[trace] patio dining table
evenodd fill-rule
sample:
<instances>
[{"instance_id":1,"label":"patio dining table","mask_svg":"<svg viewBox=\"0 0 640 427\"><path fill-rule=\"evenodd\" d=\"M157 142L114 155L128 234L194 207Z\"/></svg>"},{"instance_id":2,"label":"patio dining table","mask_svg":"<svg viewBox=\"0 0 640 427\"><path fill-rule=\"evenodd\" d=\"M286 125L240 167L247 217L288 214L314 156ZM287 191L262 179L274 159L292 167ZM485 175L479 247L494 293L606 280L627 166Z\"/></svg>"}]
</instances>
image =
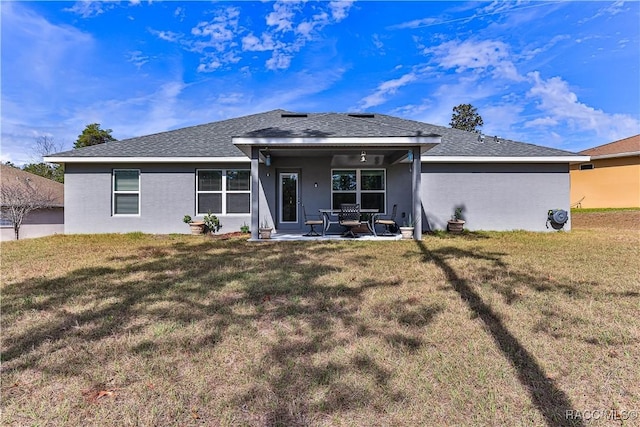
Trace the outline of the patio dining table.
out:
<instances>
[{"instance_id":1,"label":"patio dining table","mask_svg":"<svg viewBox=\"0 0 640 427\"><path fill-rule=\"evenodd\" d=\"M329 229L332 224L340 224L338 216L342 210L338 209L318 209L322 216L323 222L322 235L324 236ZM379 209L360 209L360 212L366 214L371 214L369 221L362 221L360 222L366 224L368 228L375 237L376 235L375 228L374 226L375 222L375 218L379 213ZM335 220L331 219L335 216Z\"/></svg>"}]
</instances>

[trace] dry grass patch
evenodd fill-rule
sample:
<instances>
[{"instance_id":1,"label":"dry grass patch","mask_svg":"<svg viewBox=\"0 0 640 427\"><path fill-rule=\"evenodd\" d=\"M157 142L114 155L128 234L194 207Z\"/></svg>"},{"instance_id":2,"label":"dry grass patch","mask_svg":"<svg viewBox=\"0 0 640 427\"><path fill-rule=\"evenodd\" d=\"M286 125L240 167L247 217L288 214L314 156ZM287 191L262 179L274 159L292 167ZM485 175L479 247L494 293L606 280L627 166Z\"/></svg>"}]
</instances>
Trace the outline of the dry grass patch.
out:
<instances>
[{"instance_id":1,"label":"dry grass patch","mask_svg":"<svg viewBox=\"0 0 640 427\"><path fill-rule=\"evenodd\" d=\"M640 392L640 297L638 227L629 227L628 213L603 219L619 225L605 229L573 213L573 233L481 233L458 236L426 236L423 242L292 242L252 244L238 238L213 240L191 236L104 235L100 236L60 236L2 244L2 424L7 425L548 425L617 425L621 422L566 420L565 410L638 410Z\"/></svg>"}]
</instances>

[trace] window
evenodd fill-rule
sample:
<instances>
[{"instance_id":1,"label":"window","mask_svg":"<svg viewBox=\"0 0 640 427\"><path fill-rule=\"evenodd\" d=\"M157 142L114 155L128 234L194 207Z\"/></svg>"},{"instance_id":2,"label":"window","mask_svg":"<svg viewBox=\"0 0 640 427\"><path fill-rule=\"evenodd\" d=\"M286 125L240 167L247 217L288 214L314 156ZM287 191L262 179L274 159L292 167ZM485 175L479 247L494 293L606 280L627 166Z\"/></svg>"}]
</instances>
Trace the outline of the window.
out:
<instances>
[{"instance_id":1,"label":"window","mask_svg":"<svg viewBox=\"0 0 640 427\"><path fill-rule=\"evenodd\" d=\"M140 183L139 181L140 171L136 169L113 169L113 215L139 215L140 211Z\"/></svg>"},{"instance_id":2,"label":"window","mask_svg":"<svg viewBox=\"0 0 640 427\"><path fill-rule=\"evenodd\" d=\"M332 170L332 209L339 209L342 203L356 203L360 204L361 209L378 209L380 213L385 213L386 203L386 178L384 169L353 169L349 170Z\"/></svg>"},{"instance_id":3,"label":"window","mask_svg":"<svg viewBox=\"0 0 640 427\"><path fill-rule=\"evenodd\" d=\"M206 214L209 212L217 214L243 214L250 213L251 194L250 193L250 184L251 178L249 170L197 170L196 197L196 211L197 215Z\"/></svg>"},{"instance_id":4,"label":"window","mask_svg":"<svg viewBox=\"0 0 640 427\"><path fill-rule=\"evenodd\" d=\"M594 165L592 164L581 164L580 166L580 170L589 170L594 169Z\"/></svg>"}]
</instances>

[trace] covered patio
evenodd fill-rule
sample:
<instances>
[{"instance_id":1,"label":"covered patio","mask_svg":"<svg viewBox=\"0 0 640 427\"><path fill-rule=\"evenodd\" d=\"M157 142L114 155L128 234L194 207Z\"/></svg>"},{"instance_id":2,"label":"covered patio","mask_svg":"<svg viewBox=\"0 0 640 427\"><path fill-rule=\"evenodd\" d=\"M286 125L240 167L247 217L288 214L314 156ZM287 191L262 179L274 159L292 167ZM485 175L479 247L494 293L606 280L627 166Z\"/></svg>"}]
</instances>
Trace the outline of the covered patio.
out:
<instances>
[{"instance_id":1,"label":"covered patio","mask_svg":"<svg viewBox=\"0 0 640 427\"><path fill-rule=\"evenodd\" d=\"M339 210L342 203L357 203L364 212L375 212L381 215L389 215L394 204L399 206L400 215L397 219L398 223L411 222L414 226L414 240L421 240L422 229L421 170L421 155L438 144L442 138L438 135L406 134L399 136L375 136L385 133L368 125L363 129L349 129L349 132L358 136L335 136L320 131L284 132L272 128L233 138L233 143L250 158L251 188L259 191L251 191L251 240L259 240L259 228L266 224L274 228L273 239L279 240L342 239L340 228L335 226L323 236L302 236L309 230L304 227L304 210L307 215L319 216L321 211ZM362 234L360 239L396 240L397 236L379 236ZM402 133L397 129L383 129L387 132Z\"/></svg>"}]
</instances>

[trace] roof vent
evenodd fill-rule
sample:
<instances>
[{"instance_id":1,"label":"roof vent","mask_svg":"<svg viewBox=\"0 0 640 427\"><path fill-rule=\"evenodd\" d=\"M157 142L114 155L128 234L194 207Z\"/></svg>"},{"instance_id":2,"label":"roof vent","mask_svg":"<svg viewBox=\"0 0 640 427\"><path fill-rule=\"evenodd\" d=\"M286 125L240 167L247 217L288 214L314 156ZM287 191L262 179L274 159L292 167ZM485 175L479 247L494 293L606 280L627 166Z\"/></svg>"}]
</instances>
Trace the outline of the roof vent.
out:
<instances>
[{"instance_id":1,"label":"roof vent","mask_svg":"<svg viewBox=\"0 0 640 427\"><path fill-rule=\"evenodd\" d=\"M281 116L283 118L304 118L308 117L308 114L292 113L282 113Z\"/></svg>"},{"instance_id":2,"label":"roof vent","mask_svg":"<svg viewBox=\"0 0 640 427\"><path fill-rule=\"evenodd\" d=\"M357 113L351 114L351 113L347 116L358 118L373 118L376 116L373 114L368 113L358 114Z\"/></svg>"}]
</instances>

